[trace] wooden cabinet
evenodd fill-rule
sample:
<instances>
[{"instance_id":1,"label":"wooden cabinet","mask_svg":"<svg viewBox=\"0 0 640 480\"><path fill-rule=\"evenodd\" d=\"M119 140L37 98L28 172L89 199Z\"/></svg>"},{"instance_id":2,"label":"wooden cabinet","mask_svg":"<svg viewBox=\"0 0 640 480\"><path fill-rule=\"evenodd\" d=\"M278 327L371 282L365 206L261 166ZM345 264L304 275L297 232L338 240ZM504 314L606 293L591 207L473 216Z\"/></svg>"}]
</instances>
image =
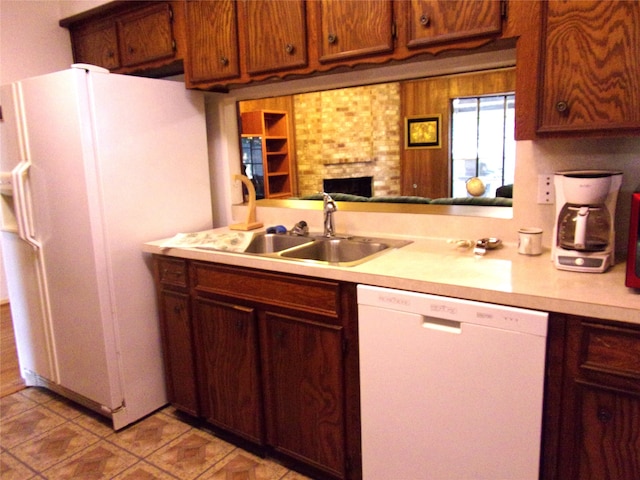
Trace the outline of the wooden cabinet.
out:
<instances>
[{"instance_id":1,"label":"wooden cabinet","mask_svg":"<svg viewBox=\"0 0 640 480\"><path fill-rule=\"evenodd\" d=\"M319 9L318 28L320 38L318 42L320 62L337 61L361 56L382 54L391 52L394 46L393 39L393 23L392 4L391 0L321 0Z\"/></svg>"},{"instance_id":2,"label":"wooden cabinet","mask_svg":"<svg viewBox=\"0 0 640 480\"><path fill-rule=\"evenodd\" d=\"M304 0L250 0L240 2L244 51L247 73L252 75L275 71L280 71L307 66L306 22L305 5Z\"/></svg>"},{"instance_id":3,"label":"wooden cabinet","mask_svg":"<svg viewBox=\"0 0 640 480\"><path fill-rule=\"evenodd\" d=\"M122 16L115 19L118 28L122 66L129 67L161 60L175 56L176 43L172 29L173 12L169 3L158 3Z\"/></svg>"},{"instance_id":4,"label":"wooden cabinet","mask_svg":"<svg viewBox=\"0 0 640 480\"><path fill-rule=\"evenodd\" d=\"M185 8L185 16L188 27L186 32L187 42L187 53L185 63L185 75L187 87L193 88L199 85L226 79L239 78L240 72L236 0L219 0L217 1L187 1Z\"/></svg>"},{"instance_id":5,"label":"wooden cabinet","mask_svg":"<svg viewBox=\"0 0 640 480\"><path fill-rule=\"evenodd\" d=\"M345 478L345 400L343 354L344 328L340 325L314 320L304 315L285 315L274 312L265 312L263 319L263 350L266 392L265 403L268 413L268 443L279 452L302 459L312 465L316 465L336 478Z\"/></svg>"},{"instance_id":6,"label":"wooden cabinet","mask_svg":"<svg viewBox=\"0 0 640 480\"><path fill-rule=\"evenodd\" d=\"M291 196L293 192L290 144L289 135L288 113L283 111L259 110L261 111L245 112L241 114L242 124L242 137L246 139L253 137L255 142L255 137L259 137L262 151L263 173L264 177L261 181L265 184L261 185L258 172L252 172L252 181L259 183L256 187L257 192L264 190L264 198L286 198Z\"/></svg>"},{"instance_id":7,"label":"wooden cabinet","mask_svg":"<svg viewBox=\"0 0 640 480\"><path fill-rule=\"evenodd\" d=\"M109 70L114 71L121 67L121 63L118 44L117 28L115 22L111 20L106 20L88 24L71 31L72 39L74 62L91 64L100 66Z\"/></svg>"},{"instance_id":8,"label":"wooden cabinet","mask_svg":"<svg viewBox=\"0 0 640 480\"><path fill-rule=\"evenodd\" d=\"M620 133L640 132L640 40L638 30L640 23L640 1L589 1L571 2L551 0L543 4L543 46L539 101L538 133L571 132L599 132L616 130Z\"/></svg>"},{"instance_id":9,"label":"wooden cabinet","mask_svg":"<svg viewBox=\"0 0 640 480\"><path fill-rule=\"evenodd\" d=\"M407 2L408 18L407 47L412 48L417 48L478 37L497 36L501 33L503 13L505 2L494 0L482 0L478 1L458 0L412 0Z\"/></svg>"},{"instance_id":10,"label":"wooden cabinet","mask_svg":"<svg viewBox=\"0 0 640 480\"><path fill-rule=\"evenodd\" d=\"M194 361L193 334L188 286L187 262L181 259L159 256L154 256L154 267L156 287L158 295L159 311L164 363L168 399L176 408L192 415L199 415L199 408L196 387L196 373Z\"/></svg>"},{"instance_id":11,"label":"wooden cabinet","mask_svg":"<svg viewBox=\"0 0 640 480\"><path fill-rule=\"evenodd\" d=\"M117 73L146 72L150 74L165 75L181 73L183 68L182 62L184 45L177 40L178 33L182 33L184 29L182 2L115 2L78 16L61 20L60 25L70 29L74 62L98 65Z\"/></svg>"},{"instance_id":12,"label":"wooden cabinet","mask_svg":"<svg viewBox=\"0 0 640 480\"><path fill-rule=\"evenodd\" d=\"M212 424L259 445L264 445L264 434L261 381L259 375L260 369L259 359L257 318L255 309L234 303L221 302L205 296L197 296L195 302L194 314L196 335L196 348L198 359L198 376L202 402L202 416Z\"/></svg>"},{"instance_id":13,"label":"wooden cabinet","mask_svg":"<svg viewBox=\"0 0 640 480\"><path fill-rule=\"evenodd\" d=\"M560 345L550 344L550 351L556 354L555 362L549 361L549 379L553 380L547 389L546 410L545 455L543 459L543 478L562 480L630 480L640 478L640 326L608 322L573 316L558 316L551 319L560 333L554 337L563 341Z\"/></svg>"},{"instance_id":14,"label":"wooden cabinet","mask_svg":"<svg viewBox=\"0 0 640 480\"><path fill-rule=\"evenodd\" d=\"M192 262L191 267L193 286L198 376L203 416L214 425L264 447L267 453L301 464L315 478L360 478L359 393L357 366L355 285L202 262Z\"/></svg>"}]
</instances>

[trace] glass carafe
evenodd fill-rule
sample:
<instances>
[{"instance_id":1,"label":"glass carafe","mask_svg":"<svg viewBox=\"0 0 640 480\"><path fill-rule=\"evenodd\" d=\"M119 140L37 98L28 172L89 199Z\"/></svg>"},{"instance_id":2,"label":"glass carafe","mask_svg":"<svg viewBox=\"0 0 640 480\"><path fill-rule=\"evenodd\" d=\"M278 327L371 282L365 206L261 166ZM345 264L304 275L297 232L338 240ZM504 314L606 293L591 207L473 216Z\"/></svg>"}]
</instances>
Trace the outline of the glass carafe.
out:
<instances>
[{"instance_id":1,"label":"glass carafe","mask_svg":"<svg viewBox=\"0 0 640 480\"><path fill-rule=\"evenodd\" d=\"M595 252L605 250L609 243L611 224L611 218L607 208L603 205L579 205L567 203L563 206L558 219L559 224L558 233L558 243L560 247L565 249Z\"/></svg>"}]
</instances>

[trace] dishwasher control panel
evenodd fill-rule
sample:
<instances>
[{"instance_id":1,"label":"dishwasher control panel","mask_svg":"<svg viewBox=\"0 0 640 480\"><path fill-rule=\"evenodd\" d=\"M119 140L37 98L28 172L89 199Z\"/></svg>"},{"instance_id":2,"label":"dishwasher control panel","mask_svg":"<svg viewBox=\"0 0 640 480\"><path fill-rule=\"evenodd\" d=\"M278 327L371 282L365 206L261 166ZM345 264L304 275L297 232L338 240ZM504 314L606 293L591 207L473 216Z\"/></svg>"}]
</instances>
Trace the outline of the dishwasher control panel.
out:
<instances>
[{"instance_id":1,"label":"dishwasher control panel","mask_svg":"<svg viewBox=\"0 0 640 480\"><path fill-rule=\"evenodd\" d=\"M362 285L357 286L358 304L418 314L428 318L480 325L532 334L546 337L548 313L532 310L454 298L394 289Z\"/></svg>"}]
</instances>

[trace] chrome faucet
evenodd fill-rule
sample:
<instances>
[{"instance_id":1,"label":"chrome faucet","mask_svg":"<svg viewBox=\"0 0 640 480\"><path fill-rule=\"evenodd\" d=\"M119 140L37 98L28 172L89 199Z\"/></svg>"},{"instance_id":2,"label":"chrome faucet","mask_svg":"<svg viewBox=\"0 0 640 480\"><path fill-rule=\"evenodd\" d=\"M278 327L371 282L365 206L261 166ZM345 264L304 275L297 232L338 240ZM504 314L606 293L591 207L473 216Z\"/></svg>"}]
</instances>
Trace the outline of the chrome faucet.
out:
<instances>
[{"instance_id":1,"label":"chrome faucet","mask_svg":"<svg viewBox=\"0 0 640 480\"><path fill-rule=\"evenodd\" d=\"M335 228L334 224L333 213L337 211L337 206L335 202L329 194L323 192L323 201L324 223L324 237L330 237L334 236L335 232Z\"/></svg>"}]
</instances>

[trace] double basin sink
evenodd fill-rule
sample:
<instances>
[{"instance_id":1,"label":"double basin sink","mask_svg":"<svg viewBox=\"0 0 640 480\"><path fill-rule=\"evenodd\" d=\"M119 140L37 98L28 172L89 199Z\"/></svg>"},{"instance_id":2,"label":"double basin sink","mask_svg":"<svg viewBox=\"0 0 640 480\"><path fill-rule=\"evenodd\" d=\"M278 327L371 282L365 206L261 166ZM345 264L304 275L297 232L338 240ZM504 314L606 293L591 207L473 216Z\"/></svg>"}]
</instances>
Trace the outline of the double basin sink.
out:
<instances>
[{"instance_id":1,"label":"double basin sink","mask_svg":"<svg viewBox=\"0 0 640 480\"><path fill-rule=\"evenodd\" d=\"M343 266L354 266L369 260L389 250L402 247L412 242L405 240L365 237L361 236L335 236L327 237L320 234L313 234L301 236L292 235L288 233L261 233L256 235L243 253L293 260L298 260L313 263Z\"/></svg>"}]
</instances>

